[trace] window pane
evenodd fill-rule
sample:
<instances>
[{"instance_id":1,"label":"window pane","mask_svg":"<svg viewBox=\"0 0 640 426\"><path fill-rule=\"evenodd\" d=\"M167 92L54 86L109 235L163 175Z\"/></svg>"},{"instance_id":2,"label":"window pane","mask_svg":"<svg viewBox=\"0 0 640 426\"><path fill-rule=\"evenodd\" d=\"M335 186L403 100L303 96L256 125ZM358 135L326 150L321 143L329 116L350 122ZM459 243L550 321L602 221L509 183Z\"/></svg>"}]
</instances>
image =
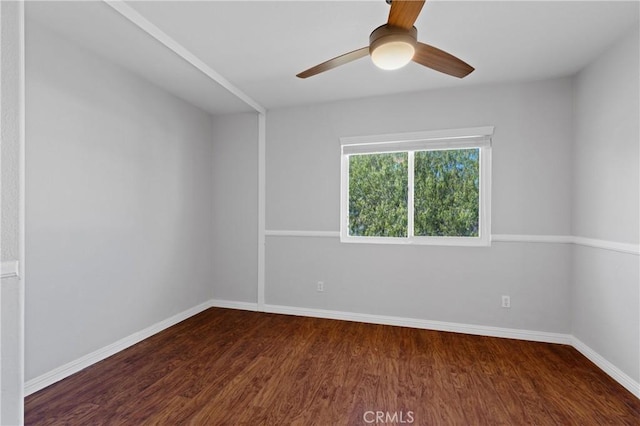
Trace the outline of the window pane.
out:
<instances>
[{"instance_id":1,"label":"window pane","mask_svg":"<svg viewBox=\"0 0 640 426\"><path fill-rule=\"evenodd\" d=\"M408 154L404 152L379 154L353 155L349 156L349 235L356 236L401 237L407 237L408 209Z\"/></svg>"},{"instance_id":2,"label":"window pane","mask_svg":"<svg viewBox=\"0 0 640 426\"><path fill-rule=\"evenodd\" d=\"M425 151L415 152L415 162L414 235L419 236L445 236L478 237L479 221L479 149L472 149Z\"/></svg>"}]
</instances>

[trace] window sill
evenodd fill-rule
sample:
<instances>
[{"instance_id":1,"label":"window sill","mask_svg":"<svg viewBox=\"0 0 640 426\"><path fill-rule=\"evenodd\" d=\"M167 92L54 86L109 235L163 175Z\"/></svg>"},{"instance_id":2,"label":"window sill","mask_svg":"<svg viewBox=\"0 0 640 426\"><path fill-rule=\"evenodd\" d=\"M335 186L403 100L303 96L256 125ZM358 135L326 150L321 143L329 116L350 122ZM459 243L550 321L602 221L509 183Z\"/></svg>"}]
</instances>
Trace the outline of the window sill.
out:
<instances>
[{"instance_id":1,"label":"window sill","mask_svg":"<svg viewBox=\"0 0 640 426\"><path fill-rule=\"evenodd\" d=\"M491 242L489 238L473 237L409 237L405 238L397 237L357 237L341 235L340 239L341 243L364 244L408 245L435 246L481 247L491 247Z\"/></svg>"}]
</instances>

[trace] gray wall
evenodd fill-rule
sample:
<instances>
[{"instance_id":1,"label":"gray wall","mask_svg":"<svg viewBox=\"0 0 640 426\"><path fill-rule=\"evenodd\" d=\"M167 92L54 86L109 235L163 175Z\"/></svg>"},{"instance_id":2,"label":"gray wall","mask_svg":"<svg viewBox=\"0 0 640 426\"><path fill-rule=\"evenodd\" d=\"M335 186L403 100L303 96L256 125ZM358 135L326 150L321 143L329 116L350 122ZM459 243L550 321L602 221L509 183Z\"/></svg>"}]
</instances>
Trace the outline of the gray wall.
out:
<instances>
[{"instance_id":1,"label":"gray wall","mask_svg":"<svg viewBox=\"0 0 640 426\"><path fill-rule=\"evenodd\" d=\"M257 262L258 214L257 195L258 171L257 140L258 124L257 114L241 114L216 116L213 121L213 135L214 147L213 162L214 238L212 293L214 299L255 303L257 299Z\"/></svg>"},{"instance_id":2,"label":"gray wall","mask_svg":"<svg viewBox=\"0 0 640 426\"><path fill-rule=\"evenodd\" d=\"M572 82L568 77L549 81L433 91L270 111L267 122L267 160L266 216L267 230L339 231L340 137L494 125L493 150L492 234L569 235L570 229L572 110ZM571 266L571 246L565 244L495 243L489 248L380 246L341 244L337 238L319 238L268 236L266 250L266 303L303 307L565 333L570 330L569 286ZM512 295L512 309L500 308L501 294ZM315 287L318 280L325 280L325 293L317 293Z\"/></svg>"},{"instance_id":3,"label":"gray wall","mask_svg":"<svg viewBox=\"0 0 640 426\"><path fill-rule=\"evenodd\" d=\"M1 31L0 39L1 113L0 121L1 141L1 178L1 205L0 242L1 262L11 264L21 260L20 225L19 211L20 207L20 116L20 65L22 58L20 43L21 18L19 10L21 6L18 2L10 2L0 1ZM13 274L2 279L0 286L0 424L5 425L20 424L22 420L23 406L22 390L23 374L23 359L22 355L23 335L22 306L22 281Z\"/></svg>"},{"instance_id":4,"label":"gray wall","mask_svg":"<svg viewBox=\"0 0 640 426\"><path fill-rule=\"evenodd\" d=\"M1 178L2 202L0 230L1 234L1 261L10 261L17 260L19 256L19 155L20 148L19 143L19 37L18 3L14 2L2 2L2 21L1 32L2 48L0 52L2 69L0 74L2 79L1 83L2 95L1 100L2 122L0 128L2 144L1 161Z\"/></svg>"},{"instance_id":5,"label":"gray wall","mask_svg":"<svg viewBox=\"0 0 640 426\"><path fill-rule=\"evenodd\" d=\"M573 146L574 166L574 194L572 208L573 235L623 243L638 243L640 215L639 201L640 115L639 100L640 50L639 41L640 35L637 27L580 73L575 80L575 141ZM580 340L611 362L634 380L640 383L640 257L637 255L587 247L576 247L574 254L574 266L572 288L572 333Z\"/></svg>"},{"instance_id":6,"label":"gray wall","mask_svg":"<svg viewBox=\"0 0 640 426\"><path fill-rule=\"evenodd\" d=\"M493 157L492 230L493 234L520 234L565 235L570 232L570 214L569 205L571 178L570 143L572 136L571 80L567 78L540 82L441 90L270 111L267 122L267 229L310 230L338 231L339 227L340 145L339 137L495 125Z\"/></svg>"},{"instance_id":7,"label":"gray wall","mask_svg":"<svg viewBox=\"0 0 640 426\"><path fill-rule=\"evenodd\" d=\"M213 211L211 159L213 155L211 116L124 70L28 21L26 39L27 119L26 234L29 277L26 295L26 380L31 379L210 299L213 255L212 240Z\"/></svg>"}]
</instances>

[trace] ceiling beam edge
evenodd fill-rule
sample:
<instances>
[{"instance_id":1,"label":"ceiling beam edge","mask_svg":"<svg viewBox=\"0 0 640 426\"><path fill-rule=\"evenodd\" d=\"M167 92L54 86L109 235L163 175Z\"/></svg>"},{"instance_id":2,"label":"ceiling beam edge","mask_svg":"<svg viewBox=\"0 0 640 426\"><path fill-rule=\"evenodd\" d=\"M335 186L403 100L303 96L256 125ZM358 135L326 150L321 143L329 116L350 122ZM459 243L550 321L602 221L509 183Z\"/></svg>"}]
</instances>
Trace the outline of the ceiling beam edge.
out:
<instances>
[{"instance_id":1,"label":"ceiling beam edge","mask_svg":"<svg viewBox=\"0 0 640 426\"><path fill-rule=\"evenodd\" d=\"M127 4L122 0L102 0L109 6L115 10L127 19L189 63L208 77L244 102L260 114L266 114L266 109L261 105L214 70L195 55Z\"/></svg>"}]
</instances>

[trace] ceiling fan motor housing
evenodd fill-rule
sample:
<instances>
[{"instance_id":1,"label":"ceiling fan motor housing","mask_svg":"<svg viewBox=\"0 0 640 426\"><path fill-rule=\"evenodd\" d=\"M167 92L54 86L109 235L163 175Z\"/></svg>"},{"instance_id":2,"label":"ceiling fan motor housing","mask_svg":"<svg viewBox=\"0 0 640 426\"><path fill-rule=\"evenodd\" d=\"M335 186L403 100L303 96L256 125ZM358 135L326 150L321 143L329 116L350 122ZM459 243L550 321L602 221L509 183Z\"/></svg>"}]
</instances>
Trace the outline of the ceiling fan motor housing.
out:
<instances>
[{"instance_id":1,"label":"ceiling fan motor housing","mask_svg":"<svg viewBox=\"0 0 640 426\"><path fill-rule=\"evenodd\" d=\"M376 28L370 35L370 47L370 54L378 47L383 44L386 44L390 42L403 42L408 43L414 46L417 42L417 30L415 26L410 29L406 29L390 26L387 23Z\"/></svg>"},{"instance_id":2,"label":"ceiling fan motor housing","mask_svg":"<svg viewBox=\"0 0 640 426\"><path fill-rule=\"evenodd\" d=\"M414 27L407 29L392 26L385 24L375 29L370 35L370 41L369 52L374 63L380 68L390 70L399 68L405 65L411 60L414 54L417 42L417 29Z\"/></svg>"}]
</instances>

